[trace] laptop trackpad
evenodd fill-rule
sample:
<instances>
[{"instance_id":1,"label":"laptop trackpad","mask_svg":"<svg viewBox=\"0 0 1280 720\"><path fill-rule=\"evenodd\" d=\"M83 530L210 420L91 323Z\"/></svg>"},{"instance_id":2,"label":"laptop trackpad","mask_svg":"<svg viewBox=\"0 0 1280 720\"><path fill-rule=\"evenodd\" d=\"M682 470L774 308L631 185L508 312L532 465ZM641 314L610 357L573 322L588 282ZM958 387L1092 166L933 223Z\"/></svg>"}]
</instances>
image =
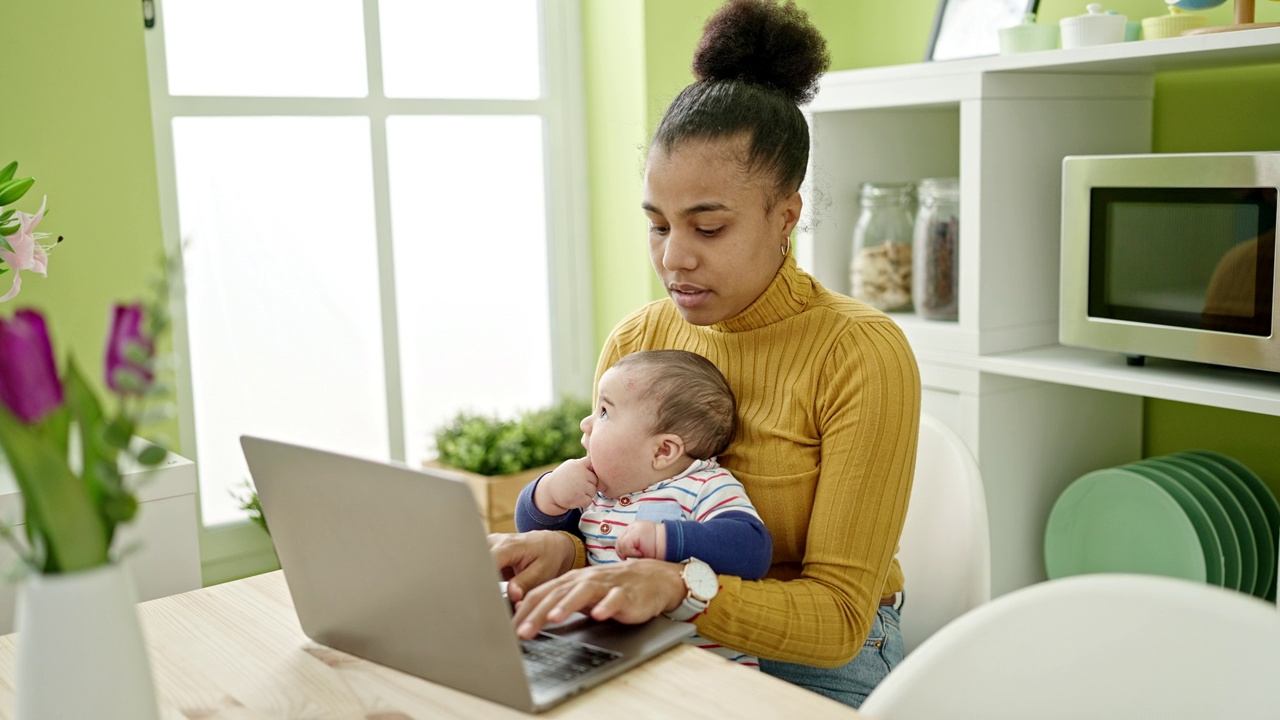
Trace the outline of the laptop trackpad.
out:
<instances>
[{"instance_id":1,"label":"laptop trackpad","mask_svg":"<svg viewBox=\"0 0 1280 720\"><path fill-rule=\"evenodd\" d=\"M640 625L630 625L612 621L596 621L584 615L578 614L576 618L544 628L546 632L562 636L580 642L615 651L626 657L647 655L651 653L656 640L659 645L671 644L659 631L659 627L677 624L663 618L658 618ZM693 625L686 625L688 635L693 635Z\"/></svg>"}]
</instances>

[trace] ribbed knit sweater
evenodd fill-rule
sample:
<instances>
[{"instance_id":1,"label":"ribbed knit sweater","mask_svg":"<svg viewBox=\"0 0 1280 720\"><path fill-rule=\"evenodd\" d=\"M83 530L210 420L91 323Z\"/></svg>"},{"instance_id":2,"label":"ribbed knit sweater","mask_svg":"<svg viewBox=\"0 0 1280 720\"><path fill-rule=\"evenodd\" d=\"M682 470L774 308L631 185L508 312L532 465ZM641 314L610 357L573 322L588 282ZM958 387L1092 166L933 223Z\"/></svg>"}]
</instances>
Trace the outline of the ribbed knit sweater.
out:
<instances>
[{"instance_id":1,"label":"ribbed knit sweater","mask_svg":"<svg viewBox=\"0 0 1280 720\"><path fill-rule=\"evenodd\" d=\"M915 462L920 402L919 368L901 330L888 316L858 301L827 290L788 257L767 290L739 315L707 327L686 323L670 298L648 304L624 319L607 339L601 355L595 381L624 354L648 349L683 349L706 356L723 372L737 398L740 425L731 446L718 460L739 478L774 538L773 565L763 581L720 575L721 589L696 625L699 633L719 643L767 659L831 668L846 663L864 646L881 599L903 589L904 578L895 554L905 515Z\"/></svg>"}]
</instances>

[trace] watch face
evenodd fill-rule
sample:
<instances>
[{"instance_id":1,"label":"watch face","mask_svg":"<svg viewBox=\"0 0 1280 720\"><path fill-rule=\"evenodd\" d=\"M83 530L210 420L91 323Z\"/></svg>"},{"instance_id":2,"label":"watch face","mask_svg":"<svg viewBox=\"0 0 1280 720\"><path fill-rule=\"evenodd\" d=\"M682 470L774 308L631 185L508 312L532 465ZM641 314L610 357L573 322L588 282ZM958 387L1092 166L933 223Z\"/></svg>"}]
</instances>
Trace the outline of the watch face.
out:
<instances>
[{"instance_id":1,"label":"watch face","mask_svg":"<svg viewBox=\"0 0 1280 720\"><path fill-rule=\"evenodd\" d=\"M687 588L692 596L703 601L709 601L718 591L718 578L710 566L699 560L690 560L686 565L684 571L684 577Z\"/></svg>"}]
</instances>

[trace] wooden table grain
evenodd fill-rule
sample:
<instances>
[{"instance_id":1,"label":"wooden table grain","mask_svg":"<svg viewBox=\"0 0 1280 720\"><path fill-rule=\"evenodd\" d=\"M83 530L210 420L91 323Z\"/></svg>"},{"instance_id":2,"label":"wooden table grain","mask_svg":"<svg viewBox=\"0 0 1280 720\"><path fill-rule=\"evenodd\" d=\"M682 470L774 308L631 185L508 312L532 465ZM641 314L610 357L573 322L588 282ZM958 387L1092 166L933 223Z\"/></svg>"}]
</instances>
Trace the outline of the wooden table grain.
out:
<instances>
[{"instance_id":1,"label":"wooden table grain","mask_svg":"<svg viewBox=\"0 0 1280 720\"><path fill-rule=\"evenodd\" d=\"M139 604L163 720L335 719L400 720L423 718L527 718L533 716L322 646L306 638L298 623L282 573L275 572ZM858 718L856 711L807 691L683 644L537 717L552 719L579 718L584 720L665 718ZM0 718L12 718L16 635L0 636Z\"/></svg>"}]
</instances>

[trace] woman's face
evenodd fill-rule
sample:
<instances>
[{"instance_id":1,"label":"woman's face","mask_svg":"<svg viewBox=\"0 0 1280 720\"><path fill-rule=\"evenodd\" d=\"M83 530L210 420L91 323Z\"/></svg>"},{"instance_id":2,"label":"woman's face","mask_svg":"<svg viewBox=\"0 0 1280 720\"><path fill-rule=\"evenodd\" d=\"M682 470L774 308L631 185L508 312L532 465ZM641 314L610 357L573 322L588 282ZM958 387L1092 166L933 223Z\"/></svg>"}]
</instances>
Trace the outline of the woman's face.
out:
<instances>
[{"instance_id":1,"label":"woman's face","mask_svg":"<svg viewBox=\"0 0 1280 720\"><path fill-rule=\"evenodd\" d=\"M661 147L652 148L645 171L643 207L649 221L649 247L654 269L685 320L694 325L710 325L730 318L747 308L768 287L784 260L783 250L799 217L802 202L798 192L776 201L765 211L773 190L768 178L748 176L741 159L746 156L747 141L744 135L733 139L684 142L671 151Z\"/></svg>"}]
</instances>

